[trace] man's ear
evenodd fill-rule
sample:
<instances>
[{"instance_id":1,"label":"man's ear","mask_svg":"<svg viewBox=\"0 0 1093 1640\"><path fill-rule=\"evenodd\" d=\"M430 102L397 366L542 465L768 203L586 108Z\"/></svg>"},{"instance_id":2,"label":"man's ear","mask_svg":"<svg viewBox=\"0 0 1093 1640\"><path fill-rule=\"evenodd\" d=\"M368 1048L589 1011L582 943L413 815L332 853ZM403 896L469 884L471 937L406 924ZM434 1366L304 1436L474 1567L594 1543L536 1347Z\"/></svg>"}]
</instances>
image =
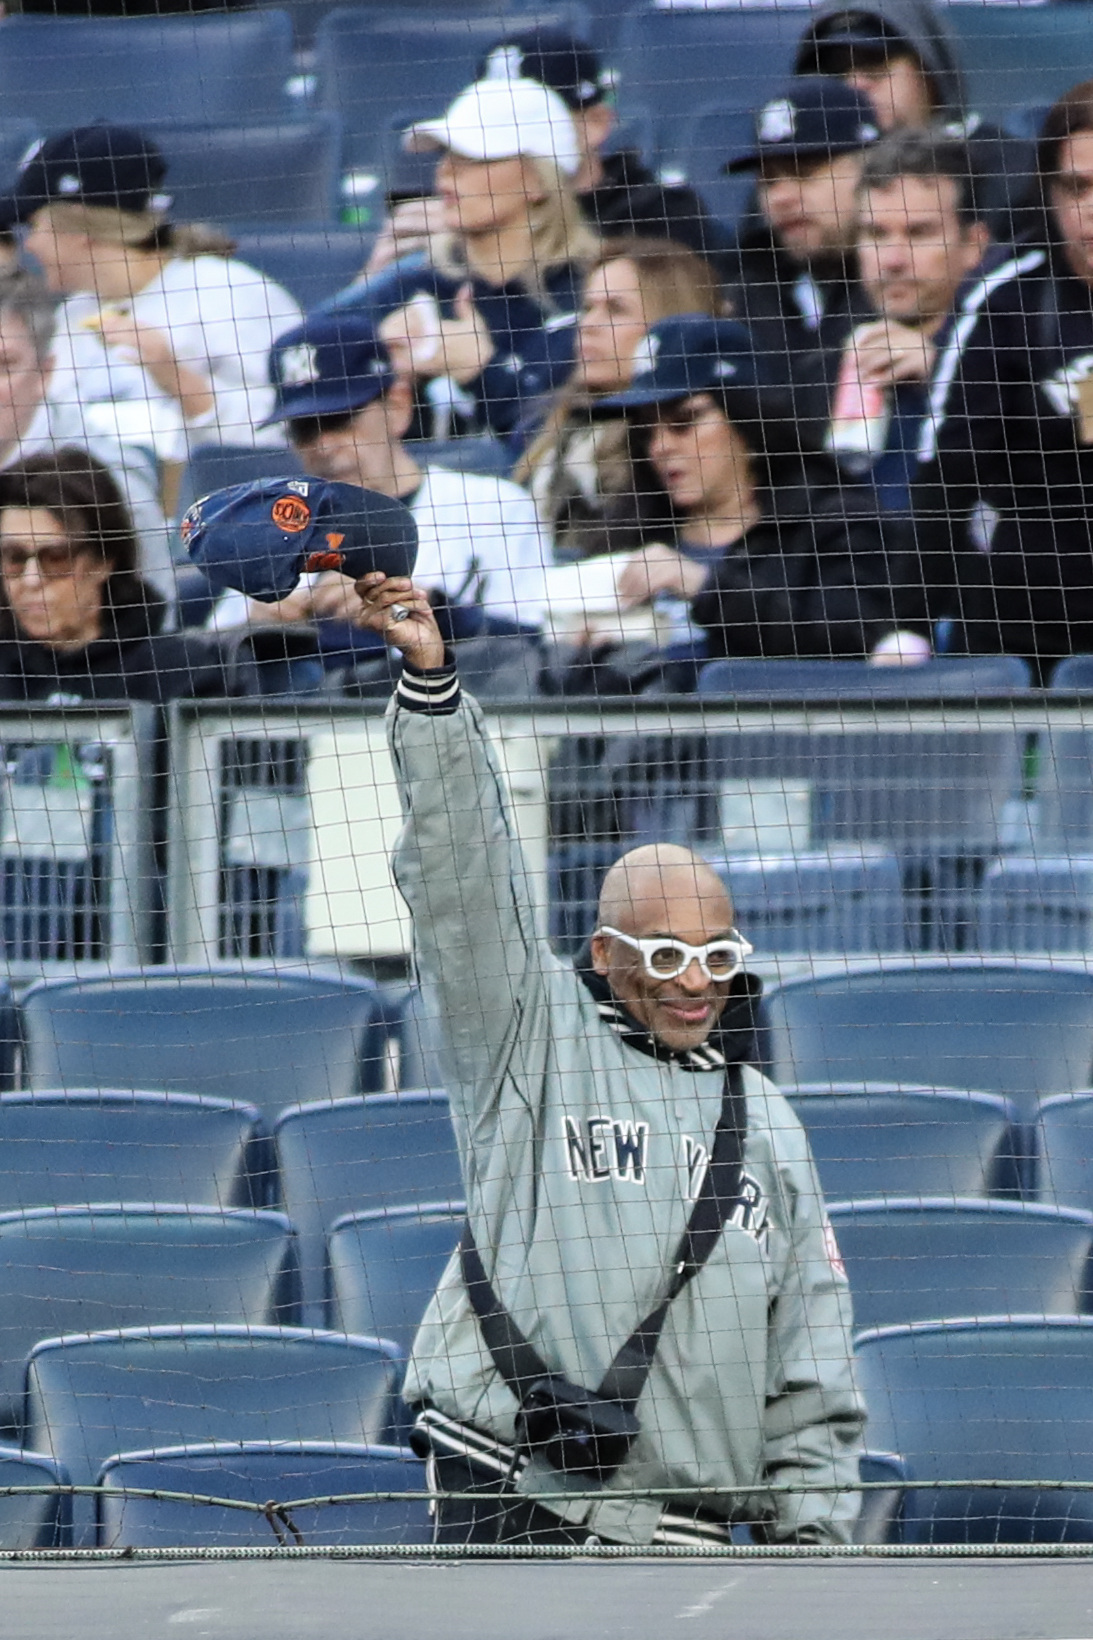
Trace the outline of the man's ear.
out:
<instances>
[{"instance_id":1,"label":"man's ear","mask_svg":"<svg viewBox=\"0 0 1093 1640\"><path fill-rule=\"evenodd\" d=\"M594 971L602 977L606 977L610 966L607 955L606 943L603 934L594 934L590 946Z\"/></svg>"}]
</instances>

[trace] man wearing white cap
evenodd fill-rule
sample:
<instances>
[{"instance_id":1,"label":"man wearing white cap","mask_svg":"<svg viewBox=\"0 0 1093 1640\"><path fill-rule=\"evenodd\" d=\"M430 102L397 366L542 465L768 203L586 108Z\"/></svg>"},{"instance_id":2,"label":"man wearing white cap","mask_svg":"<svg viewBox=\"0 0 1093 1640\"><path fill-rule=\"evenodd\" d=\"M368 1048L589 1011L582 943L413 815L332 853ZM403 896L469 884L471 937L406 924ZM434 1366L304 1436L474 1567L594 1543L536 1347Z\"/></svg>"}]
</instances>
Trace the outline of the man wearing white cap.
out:
<instances>
[{"instance_id":1,"label":"man wearing white cap","mask_svg":"<svg viewBox=\"0 0 1093 1640\"><path fill-rule=\"evenodd\" d=\"M411 151L437 151L436 192L442 203L445 232L430 259L407 258L337 299L336 306L366 307L399 365L432 386L429 397L441 393L478 428L518 442L539 401L565 380L573 365L575 325L586 267L598 243L582 217L571 185L582 161L573 119L561 98L546 86L521 78L478 81L460 94L440 118L412 125L405 137Z\"/></svg>"}]
</instances>

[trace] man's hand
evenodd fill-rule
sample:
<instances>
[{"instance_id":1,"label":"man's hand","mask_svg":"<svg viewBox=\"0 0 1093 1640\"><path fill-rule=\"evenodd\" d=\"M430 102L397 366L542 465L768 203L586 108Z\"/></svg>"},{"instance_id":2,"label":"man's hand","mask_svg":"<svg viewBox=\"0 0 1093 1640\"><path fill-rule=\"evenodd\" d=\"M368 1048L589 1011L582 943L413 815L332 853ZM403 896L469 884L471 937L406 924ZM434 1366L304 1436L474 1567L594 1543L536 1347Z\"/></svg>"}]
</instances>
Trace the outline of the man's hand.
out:
<instances>
[{"instance_id":1,"label":"man's hand","mask_svg":"<svg viewBox=\"0 0 1093 1640\"><path fill-rule=\"evenodd\" d=\"M667 593L688 600L697 595L706 581L706 570L664 543L652 543L632 556L618 575L617 590L621 607L627 608L650 602L658 593Z\"/></svg>"},{"instance_id":2,"label":"man's hand","mask_svg":"<svg viewBox=\"0 0 1093 1640\"><path fill-rule=\"evenodd\" d=\"M892 320L880 319L860 326L853 332L849 345L855 351L860 379L865 383L886 388L900 381L927 381L931 375L936 357L935 345L920 329Z\"/></svg>"},{"instance_id":3,"label":"man's hand","mask_svg":"<svg viewBox=\"0 0 1093 1640\"><path fill-rule=\"evenodd\" d=\"M407 578L386 576L377 570L356 583L355 590L361 601L361 611L355 622L359 628L379 634L388 646L400 650L409 663L421 671L441 668L445 662L445 647L426 591Z\"/></svg>"}]
</instances>

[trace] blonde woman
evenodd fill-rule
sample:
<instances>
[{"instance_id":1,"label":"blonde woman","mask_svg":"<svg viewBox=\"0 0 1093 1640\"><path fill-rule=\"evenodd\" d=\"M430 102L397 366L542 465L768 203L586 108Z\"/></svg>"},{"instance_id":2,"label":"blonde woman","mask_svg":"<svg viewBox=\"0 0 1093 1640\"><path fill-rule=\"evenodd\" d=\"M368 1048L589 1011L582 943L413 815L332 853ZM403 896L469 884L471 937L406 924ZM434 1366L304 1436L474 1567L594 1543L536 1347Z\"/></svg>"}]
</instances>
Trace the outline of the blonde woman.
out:
<instances>
[{"instance_id":1,"label":"blonde woman","mask_svg":"<svg viewBox=\"0 0 1093 1640\"><path fill-rule=\"evenodd\" d=\"M64 298L58 318L62 334L96 333L116 358L143 366L151 394L158 394L175 409L182 429L178 459L197 443L280 443L279 434L260 431L274 400L267 373L268 352L277 336L300 321L300 310L289 294L256 270L232 258L233 242L211 231L172 224L167 215L170 199L161 192L168 168L157 146L139 132L119 126L97 125L77 129L48 140L24 167L9 205L12 217L28 226L25 246L40 264L53 291Z\"/></svg>"},{"instance_id":2,"label":"blonde woman","mask_svg":"<svg viewBox=\"0 0 1093 1640\"><path fill-rule=\"evenodd\" d=\"M636 471L626 419L596 417L597 401L630 386L636 351L652 324L686 312L719 315L724 307L713 267L693 250L666 240L629 237L605 241L589 272L577 331L576 366L570 381L556 394L546 421L513 475L530 488L542 521L551 532L558 558L576 559L635 549L645 539L639 504L644 488Z\"/></svg>"},{"instance_id":3,"label":"blonde woman","mask_svg":"<svg viewBox=\"0 0 1093 1640\"><path fill-rule=\"evenodd\" d=\"M366 308L399 366L422 382L443 384L428 391L435 409L446 394L454 410L471 414L475 426L518 442L541 400L566 380L573 366L575 330L587 269L597 252L598 241L581 216L571 184L582 160L573 121L563 101L551 90L530 80L497 78L480 81L462 93L441 118L411 127L405 141L415 151L435 150L439 156L434 189L441 202L443 230L428 256L406 258L340 297L335 305Z\"/></svg>"}]
</instances>

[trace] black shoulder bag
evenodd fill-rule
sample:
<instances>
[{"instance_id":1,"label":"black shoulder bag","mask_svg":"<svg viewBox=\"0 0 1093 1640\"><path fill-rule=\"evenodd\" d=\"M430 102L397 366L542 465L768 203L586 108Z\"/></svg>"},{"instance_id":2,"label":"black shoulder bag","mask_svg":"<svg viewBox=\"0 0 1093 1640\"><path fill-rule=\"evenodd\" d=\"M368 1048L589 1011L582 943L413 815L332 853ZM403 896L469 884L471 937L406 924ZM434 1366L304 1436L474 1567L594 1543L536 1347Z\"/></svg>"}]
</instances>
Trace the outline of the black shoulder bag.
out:
<instances>
[{"instance_id":1,"label":"black shoulder bag","mask_svg":"<svg viewBox=\"0 0 1093 1640\"><path fill-rule=\"evenodd\" d=\"M516 1420L516 1447L543 1458L556 1470L598 1483L607 1482L624 1462L641 1428L635 1410L651 1369L670 1304L706 1263L740 1197L747 1114L741 1067L735 1063L727 1069L724 1097L704 1181L684 1230L665 1297L618 1350L597 1391L588 1390L551 1371L499 1301L487 1276L468 1220L460 1244L461 1269L470 1301L496 1368L520 1405Z\"/></svg>"}]
</instances>

